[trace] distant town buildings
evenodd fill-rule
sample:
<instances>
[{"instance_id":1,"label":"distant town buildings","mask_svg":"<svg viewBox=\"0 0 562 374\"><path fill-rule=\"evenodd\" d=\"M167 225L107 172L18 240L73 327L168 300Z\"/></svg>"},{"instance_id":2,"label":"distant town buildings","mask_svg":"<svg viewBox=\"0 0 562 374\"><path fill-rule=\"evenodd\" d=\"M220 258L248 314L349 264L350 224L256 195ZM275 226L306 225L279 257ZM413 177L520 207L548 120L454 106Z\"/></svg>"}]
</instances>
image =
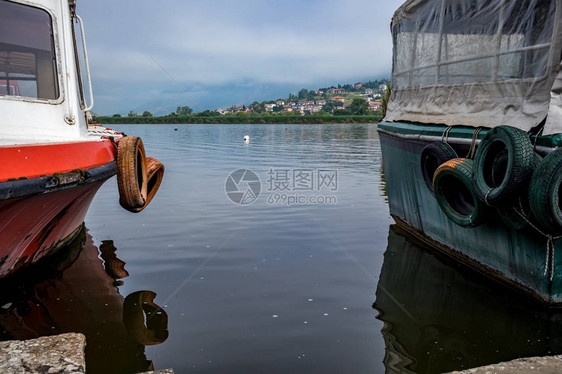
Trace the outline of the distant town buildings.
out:
<instances>
[{"instance_id":1,"label":"distant town buildings","mask_svg":"<svg viewBox=\"0 0 562 374\"><path fill-rule=\"evenodd\" d=\"M257 113L267 112L271 113L276 112L280 112L304 115L309 115L324 111L333 113L336 110L344 110L349 109L352 101L356 98L362 98L368 103L370 112L376 112L381 110L382 106L382 97L386 92L388 85L375 82L363 83L359 82L352 85L345 85L343 89L334 87L310 91L306 98L298 100L295 95L288 96L292 101L285 99L280 99L273 101L252 104L247 106L243 105L233 106L225 110L216 110L221 114L229 114L259 112ZM370 88L364 88L365 85ZM312 100L313 97L318 100Z\"/></svg>"},{"instance_id":2,"label":"distant town buildings","mask_svg":"<svg viewBox=\"0 0 562 374\"><path fill-rule=\"evenodd\" d=\"M345 89L333 88L331 88L327 90L328 95L329 94L341 94L345 93Z\"/></svg>"}]
</instances>

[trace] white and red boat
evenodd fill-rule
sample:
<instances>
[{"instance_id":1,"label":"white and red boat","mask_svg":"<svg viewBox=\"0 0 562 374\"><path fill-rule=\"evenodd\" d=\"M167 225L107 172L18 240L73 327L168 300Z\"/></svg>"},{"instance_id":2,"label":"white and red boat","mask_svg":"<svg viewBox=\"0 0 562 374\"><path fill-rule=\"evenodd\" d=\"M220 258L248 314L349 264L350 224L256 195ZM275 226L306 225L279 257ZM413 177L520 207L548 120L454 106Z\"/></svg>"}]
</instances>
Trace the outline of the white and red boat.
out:
<instances>
[{"instance_id":1,"label":"white and red boat","mask_svg":"<svg viewBox=\"0 0 562 374\"><path fill-rule=\"evenodd\" d=\"M0 0L0 120L0 277L5 276L50 254L72 239L79 230L96 192L107 179L117 174L121 206L133 212L141 211L152 199L163 177L164 166L156 160L145 156L142 140L90 123L93 98L82 21L75 13L75 0Z\"/></svg>"}]
</instances>

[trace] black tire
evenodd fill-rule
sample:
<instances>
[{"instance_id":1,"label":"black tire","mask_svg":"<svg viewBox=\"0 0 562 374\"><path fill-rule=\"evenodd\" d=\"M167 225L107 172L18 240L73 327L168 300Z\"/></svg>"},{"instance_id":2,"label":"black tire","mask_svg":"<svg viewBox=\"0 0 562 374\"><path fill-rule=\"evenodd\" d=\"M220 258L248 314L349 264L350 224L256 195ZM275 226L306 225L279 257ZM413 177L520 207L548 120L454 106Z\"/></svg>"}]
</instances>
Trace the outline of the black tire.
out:
<instances>
[{"instance_id":1,"label":"black tire","mask_svg":"<svg viewBox=\"0 0 562 374\"><path fill-rule=\"evenodd\" d=\"M562 181L562 149L557 149L546 156L533 173L529 187L529 199L533 215L538 224L550 234L558 234L562 233L562 211L561 207L562 199L562 191L561 187Z\"/></svg>"},{"instance_id":2,"label":"black tire","mask_svg":"<svg viewBox=\"0 0 562 374\"><path fill-rule=\"evenodd\" d=\"M425 182L430 192L434 195L433 180L435 172L439 166L447 161L459 157L455 151L449 144L442 142L434 142L424 147L421 153L420 160L421 172Z\"/></svg>"},{"instance_id":3,"label":"black tire","mask_svg":"<svg viewBox=\"0 0 562 374\"><path fill-rule=\"evenodd\" d=\"M497 211L500 218L505 225L510 228L516 230L521 230L529 227L529 223L532 219L532 213L529 198L529 189L525 186L526 188L522 189L517 197L515 198L513 206L504 208L498 208ZM535 153L535 165L539 165L543 158L539 154Z\"/></svg>"},{"instance_id":4,"label":"black tire","mask_svg":"<svg viewBox=\"0 0 562 374\"><path fill-rule=\"evenodd\" d=\"M433 183L436 200L444 213L456 224L463 227L475 227L482 223L485 211L485 205L480 201L475 193L472 182L473 174L473 160L462 158L457 158L448 161L441 165L436 171Z\"/></svg>"},{"instance_id":5,"label":"black tire","mask_svg":"<svg viewBox=\"0 0 562 374\"><path fill-rule=\"evenodd\" d=\"M509 207L520 192L527 186L536 165L535 153L531 142L527 133L519 129L508 126L499 126L489 131L478 148L474 160L474 175L473 179L474 189L479 199L492 206L501 207Z\"/></svg>"}]
</instances>

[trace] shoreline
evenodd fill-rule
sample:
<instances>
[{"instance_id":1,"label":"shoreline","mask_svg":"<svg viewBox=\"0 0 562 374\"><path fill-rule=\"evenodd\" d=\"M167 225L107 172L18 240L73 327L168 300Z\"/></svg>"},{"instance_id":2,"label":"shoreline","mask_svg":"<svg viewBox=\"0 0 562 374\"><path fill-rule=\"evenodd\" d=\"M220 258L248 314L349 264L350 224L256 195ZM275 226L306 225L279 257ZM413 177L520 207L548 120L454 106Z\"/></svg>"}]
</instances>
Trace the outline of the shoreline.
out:
<instances>
[{"instance_id":1,"label":"shoreline","mask_svg":"<svg viewBox=\"0 0 562 374\"><path fill-rule=\"evenodd\" d=\"M117 117L95 116L93 118L94 122L100 124L193 124L295 124L356 124L377 123L383 118L379 115L348 115L344 116L219 116L208 117L188 116L141 117Z\"/></svg>"}]
</instances>

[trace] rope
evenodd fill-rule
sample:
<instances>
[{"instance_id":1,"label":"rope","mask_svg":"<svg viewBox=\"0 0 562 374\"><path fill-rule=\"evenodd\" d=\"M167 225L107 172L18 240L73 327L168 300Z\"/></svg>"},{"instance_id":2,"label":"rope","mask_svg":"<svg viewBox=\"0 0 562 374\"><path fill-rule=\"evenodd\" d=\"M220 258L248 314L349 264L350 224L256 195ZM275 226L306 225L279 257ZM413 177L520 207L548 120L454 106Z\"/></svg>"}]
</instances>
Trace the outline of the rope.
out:
<instances>
[{"instance_id":1,"label":"rope","mask_svg":"<svg viewBox=\"0 0 562 374\"><path fill-rule=\"evenodd\" d=\"M545 268L543 275L545 275L546 276L548 272L549 274L549 280L551 281L553 280L553 276L554 270L553 272L554 262L554 254L555 250L554 243L554 239L550 234L547 241L547 250Z\"/></svg>"},{"instance_id":2,"label":"rope","mask_svg":"<svg viewBox=\"0 0 562 374\"><path fill-rule=\"evenodd\" d=\"M554 273L554 262L555 250L554 241L562 237L562 236L558 236L554 237L553 235L547 234L542 231L529 220L527 218L524 214L513 207L513 210L531 227L536 231L543 236L547 238L546 249L545 268L543 274L543 276L549 275L549 280L552 281ZM520 205L522 205L520 200L519 198Z\"/></svg>"},{"instance_id":3,"label":"rope","mask_svg":"<svg viewBox=\"0 0 562 374\"><path fill-rule=\"evenodd\" d=\"M448 126L444 131L442 135L442 137L441 141L445 143L448 143L449 132L450 132L453 127L454 126Z\"/></svg>"},{"instance_id":4,"label":"rope","mask_svg":"<svg viewBox=\"0 0 562 374\"><path fill-rule=\"evenodd\" d=\"M536 136L535 134L535 138L533 144L533 149L536 153L536 149L539 136L542 132L543 132L544 128L545 127L541 128L539 132L537 132Z\"/></svg>"},{"instance_id":5,"label":"rope","mask_svg":"<svg viewBox=\"0 0 562 374\"><path fill-rule=\"evenodd\" d=\"M488 190L484 198L484 202L485 202L487 206L492 207L492 206L488 201L488 197L489 195L492 191L492 189L488 189Z\"/></svg>"},{"instance_id":6,"label":"rope","mask_svg":"<svg viewBox=\"0 0 562 374\"><path fill-rule=\"evenodd\" d=\"M110 136L108 137L116 152L118 149L118 145L117 145L113 136Z\"/></svg>"},{"instance_id":7,"label":"rope","mask_svg":"<svg viewBox=\"0 0 562 374\"><path fill-rule=\"evenodd\" d=\"M479 134L483 128L484 127L478 127L474 132L472 138L471 145L469 149L469 151L466 157L466 158L473 159L476 151L476 143Z\"/></svg>"}]
</instances>

